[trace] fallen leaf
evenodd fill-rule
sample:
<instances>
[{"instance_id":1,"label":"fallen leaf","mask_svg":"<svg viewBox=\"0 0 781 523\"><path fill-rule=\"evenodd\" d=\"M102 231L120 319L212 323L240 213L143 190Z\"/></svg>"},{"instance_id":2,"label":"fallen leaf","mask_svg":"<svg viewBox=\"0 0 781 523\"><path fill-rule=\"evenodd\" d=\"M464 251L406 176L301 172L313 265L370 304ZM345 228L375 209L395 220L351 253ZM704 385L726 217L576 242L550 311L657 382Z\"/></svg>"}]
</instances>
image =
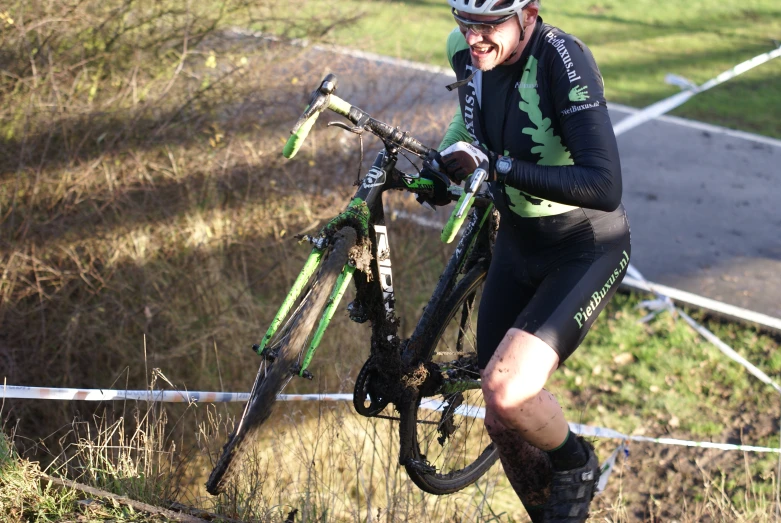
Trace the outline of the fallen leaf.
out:
<instances>
[{"instance_id":1,"label":"fallen leaf","mask_svg":"<svg viewBox=\"0 0 781 523\"><path fill-rule=\"evenodd\" d=\"M631 353L627 352L623 352L613 357L613 362L620 366L627 365L634 362L634 357Z\"/></svg>"}]
</instances>

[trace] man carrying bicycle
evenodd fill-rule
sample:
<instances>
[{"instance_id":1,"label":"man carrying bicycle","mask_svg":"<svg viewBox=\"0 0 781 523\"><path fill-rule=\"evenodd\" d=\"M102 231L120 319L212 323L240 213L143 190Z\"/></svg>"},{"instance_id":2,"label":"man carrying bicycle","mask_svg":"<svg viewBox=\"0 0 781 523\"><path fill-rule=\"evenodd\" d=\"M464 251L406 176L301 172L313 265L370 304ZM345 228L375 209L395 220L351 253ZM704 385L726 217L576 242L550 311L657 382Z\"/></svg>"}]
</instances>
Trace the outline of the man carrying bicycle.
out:
<instances>
[{"instance_id":1,"label":"man carrying bicycle","mask_svg":"<svg viewBox=\"0 0 781 523\"><path fill-rule=\"evenodd\" d=\"M559 403L544 387L551 374L574 352L617 288L628 264L630 251L629 226L621 200L621 173L616 141L606 107L602 79L591 53L579 39L541 21L539 0L447 0L459 27L450 34L447 45L450 62L456 74L460 105L442 143L435 167L459 184L480 165L488 171L491 193L501 219L493 257L479 310L478 351L486 409L485 427L498 448L504 471L534 522L584 522L599 478L599 465L592 446L570 432Z\"/></svg>"}]
</instances>

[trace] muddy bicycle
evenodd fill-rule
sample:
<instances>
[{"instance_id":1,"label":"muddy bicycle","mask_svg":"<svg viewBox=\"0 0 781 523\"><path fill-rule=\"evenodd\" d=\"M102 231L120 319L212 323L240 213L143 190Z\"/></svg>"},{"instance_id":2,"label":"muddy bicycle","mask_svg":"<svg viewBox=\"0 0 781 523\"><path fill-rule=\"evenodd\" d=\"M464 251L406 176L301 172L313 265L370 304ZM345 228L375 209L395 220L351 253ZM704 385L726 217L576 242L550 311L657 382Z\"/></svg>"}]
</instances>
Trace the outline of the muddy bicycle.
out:
<instances>
[{"instance_id":1,"label":"muddy bicycle","mask_svg":"<svg viewBox=\"0 0 781 523\"><path fill-rule=\"evenodd\" d=\"M423 203L432 197L436 183L418 173L406 173L395 168L400 155L408 152L427 162L435 152L405 132L378 120L336 96L337 78L329 74L312 94L309 104L293 129L283 154L290 159L296 154L319 115L327 109L345 117L352 125L341 122L329 123L355 133L372 132L384 144L345 210L330 221L315 235L302 237L314 248L260 343L252 347L260 357L260 367L244 411L206 483L208 493L219 494L239 471L242 458L256 440L262 423L270 416L275 399L292 378L312 378L308 366L351 280L355 286L355 298L347 307L351 321L371 323L371 353L356 378L353 400L355 410L363 416L386 418L399 421L400 447L399 460L414 483L426 492L439 495L453 493L477 481L499 457L482 423L485 410L478 371L475 333L477 312L499 218L485 190L486 172L478 168L464 187L447 186L447 200L458 202L442 232L442 240L451 243L464 230L410 339L399 339L393 286L390 244L384 216L383 194L392 189L415 193Z\"/></svg>"}]
</instances>

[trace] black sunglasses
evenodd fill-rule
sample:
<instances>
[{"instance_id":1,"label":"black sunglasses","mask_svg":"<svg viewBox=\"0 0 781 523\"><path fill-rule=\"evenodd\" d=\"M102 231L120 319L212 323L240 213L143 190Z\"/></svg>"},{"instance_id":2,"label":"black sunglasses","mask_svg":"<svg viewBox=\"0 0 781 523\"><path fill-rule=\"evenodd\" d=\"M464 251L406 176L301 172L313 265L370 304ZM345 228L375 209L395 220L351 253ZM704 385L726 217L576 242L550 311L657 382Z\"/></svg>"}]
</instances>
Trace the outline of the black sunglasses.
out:
<instances>
[{"instance_id":1,"label":"black sunglasses","mask_svg":"<svg viewBox=\"0 0 781 523\"><path fill-rule=\"evenodd\" d=\"M498 26L506 22L517 15L517 13L511 13L493 21L479 21L473 20L460 16L455 8L452 8L452 13L461 31L465 32L470 30L475 34L483 36L493 34L496 30Z\"/></svg>"}]
</instances>

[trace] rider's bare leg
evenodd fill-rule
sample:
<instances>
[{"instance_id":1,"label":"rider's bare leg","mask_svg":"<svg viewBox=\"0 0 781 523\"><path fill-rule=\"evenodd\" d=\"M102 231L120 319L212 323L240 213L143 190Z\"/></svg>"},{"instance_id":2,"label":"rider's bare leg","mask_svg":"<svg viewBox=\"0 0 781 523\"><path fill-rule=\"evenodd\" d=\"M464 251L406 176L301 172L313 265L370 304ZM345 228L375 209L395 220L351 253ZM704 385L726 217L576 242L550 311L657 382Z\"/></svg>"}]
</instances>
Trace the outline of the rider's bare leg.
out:
<instances>
[{"instance_id":1,"label":"rider's bare leg","mask_svg":"<svg viewBox=\"0 0 781 523\"><path fill-rule=\"evenodd\" d=\"M559 358L556 352L545 342L533 335L512 327L506 335L493 355L483 373L482 387L487 409L506 428L514 431L523 439L535 447L544 451L550 451L559 447L568 439L569 428L561 408L553 395L543 388L549 377L558 366Z\"/></svg>"},{"instance_id":2,"label":"rider's bare leg","mask_svg":"<svg viewBox=\"0 0 781 523\"><path fill-rule=\"evenodd\" d=\"M531 507L521 498L533 521L586 521L588 509L599 475L599 465L592 448L570 432L561 408L553 395L543 388L550 376L559 365L559 356L548 344L532 334L513 328L507 332L482 374L482 385L486 406L487 429L493 440L497 428L489 428L489 424L502 425L532 446L540 450L539 454L525 453L517 459L541 454L549 459L550 467L544 470L550 479L550 488L546 489L548 497L543 506ZM507 478L519 471L535 474L539 470L517 461L508 461L504 468L514 469Z\"/></svg>"}]
</instances>

